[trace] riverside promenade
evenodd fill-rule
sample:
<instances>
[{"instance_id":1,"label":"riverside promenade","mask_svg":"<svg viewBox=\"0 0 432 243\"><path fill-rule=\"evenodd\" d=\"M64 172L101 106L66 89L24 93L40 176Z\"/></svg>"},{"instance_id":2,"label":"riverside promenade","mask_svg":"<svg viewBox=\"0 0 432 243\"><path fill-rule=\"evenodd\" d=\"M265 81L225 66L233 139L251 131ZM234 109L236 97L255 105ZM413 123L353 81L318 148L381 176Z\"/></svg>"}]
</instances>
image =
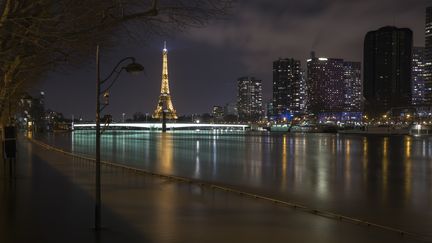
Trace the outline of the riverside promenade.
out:
<instances>
[{"instance_id":1,"label":"riverside promenade","mask_svg":"<svg viewBox=\"0 0 432 243\"><path fill-rule=\"evenodd\" d=\"M423 242L391 231L336 220L246 197L189 183L182 183L164 178L137 173L114 167L102 167L102 222L104 229L98 234L92 230L94 215L94 163L88 160L78 159L50 150L21 137L19 140L16 178L10 181L3 162L0 168L0 243L28 242L244 242Z\"/></svg>"}]
</instances>

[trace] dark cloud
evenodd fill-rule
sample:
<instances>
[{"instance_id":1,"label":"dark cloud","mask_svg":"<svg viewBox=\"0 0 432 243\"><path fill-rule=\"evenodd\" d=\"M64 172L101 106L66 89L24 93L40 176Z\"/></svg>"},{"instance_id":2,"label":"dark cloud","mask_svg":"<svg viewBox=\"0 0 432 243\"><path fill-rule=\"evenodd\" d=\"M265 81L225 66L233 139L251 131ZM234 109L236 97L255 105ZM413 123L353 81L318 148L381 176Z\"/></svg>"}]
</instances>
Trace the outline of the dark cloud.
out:
<instances>
[{"instance_id":1,"label":"dark cloud","mask_svg":"<svg viewBox=\"0 0 432 243\"><path fill-rule=\"evenodd\" d=\"M247 8L256 10L263 13L268 13L269 16L277 17L284 14L297 15L304 16L302 17L316 15L323 11L330 6L327 1L323 0L314 0L292 1L285 1L281 0L269 1L256 0L252 1L240 1L239 3L242 8Z\"/></svg>"}]
</instances>

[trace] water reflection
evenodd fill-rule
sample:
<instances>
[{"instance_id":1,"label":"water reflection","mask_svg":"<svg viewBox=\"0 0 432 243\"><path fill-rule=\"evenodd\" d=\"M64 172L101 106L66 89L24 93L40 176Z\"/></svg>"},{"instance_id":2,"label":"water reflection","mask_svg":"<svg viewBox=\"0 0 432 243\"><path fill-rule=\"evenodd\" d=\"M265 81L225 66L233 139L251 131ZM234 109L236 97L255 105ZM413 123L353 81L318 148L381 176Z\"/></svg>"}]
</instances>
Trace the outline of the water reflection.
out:
<instances>
[{"instance_id":1,"label":"water reflection","mask_svg":"<svg viewBox=\"0 0 432 243\"><path fill-rule=\"evenodd\" d=\"M345 158L344 162L345 162L344 168L344 172L345 190L348 192L350 192L351 179L351 171L352 173L351 166L351 140L346 140L345 143Z\"/></svg>"},{"instance_id":2,"label":"water reflection","mask_svg":"<svg viewBox=\"0 0 432 243\"><path fill-rule=\"evenodd\" d=\"M287 178L287 140L286 135L283 135L282 150L282 164L281 162L282 168L281 167L282 172L282 176L281 181L282 190L286 190ZM292 155L295 156L295 154Z\"/></svg>"},{"instance_id":3,"label":"water reflection","mask_svg":"<svg viewBox=\"0 0 432 243\"><path fill-rule=\"evenodd\" d=\"M363 178L364 182L367 182L368 170L368 139L365 137L364 137L362 142L363 144L362 158Z\"/></svg>"},{"instance_id":4,"label":"water reflection","mask_svg":"<svg viewBox=\"0 0 432 243\"><path fill-rule=\"evenodd\" d=\"M389 150L389 139L388 137L384 137L383 142L382 154L383 152L382 159L382 191L383 199L386 199L387 188L388 184L388 172L389 160L388 156Z\"/></svg>"},{"instance_id":5,"label":"water reflection","mask_svg":"<svg viewBox=\"0 0 432 243\"><path fill-rule=\"evenodd\" d=\"M279 197L341 212L345 210L350 214L358 210L360 215L368 212L375 213L384 211L388 214L392 213L402 218L404 214L419 217L428 217L432 223L432 216L420 212L432 212L432 138L415 138L404 136L367 136L320 134L288 134L201 132L176 132L163 134L144 131L120 131L102 136L102 152L104 158L154 171L188 177L192 177L266 192ZM66 136L62 139L57 135L47 139L59 146L65 146L77 153L94 155L94 133L87 131L75 131L71 138ZM403 212L393 211L402 208Z\"/></svg>"},{"instance_id":6,"label":"water reflection","mask_svg":"<svg viewBox=\"0 0 432 243\"><path fill-rule=\"evenodd\" d=\"M172 134L170 133L162 133L160 139L158 143L157 152L158 150L156 163L158 164L158 171L162 171L167 174L172 174L173 172L173 149L174 151L173 145Z\"/></svg>"},{"instance_id":7,"label":"water reflection","mask_svg":"<svg viewBox=\"0 0 432 243\"><path fill-rule=\"evenodd\" d=\"M406 137L404 143L405 141L405 152L404 171L405 175L404 176L405 199L405 200L409 200L411 192L412 168L411 152L412 148L412 138L410 137Z\"/></svg>"},{"instance_id":8,"label":"water reflection","mask_svg":"<svg viewBox=\"0 0 432 243\"><path fill-rule=\"evenodd\" d=\"M201 141L197 140L196 143L196 153L195 166L195 170L194 177L199 178L200 174L200 165L199 150L200 146L199 148L199 142Z\"/></svg>"}]
</instances>

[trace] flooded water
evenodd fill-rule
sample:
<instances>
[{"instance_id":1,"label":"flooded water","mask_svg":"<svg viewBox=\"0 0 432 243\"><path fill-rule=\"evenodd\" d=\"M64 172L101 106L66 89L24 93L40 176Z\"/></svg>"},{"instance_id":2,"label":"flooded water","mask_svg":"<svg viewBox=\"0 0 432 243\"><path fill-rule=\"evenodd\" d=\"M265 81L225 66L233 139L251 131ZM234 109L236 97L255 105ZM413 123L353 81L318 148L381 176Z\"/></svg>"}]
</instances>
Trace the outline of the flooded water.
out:
<instances>
[{"instance_id":1,"label":"flooded water","mask_svg":"<svg viewBox=\"0 0 432 243\"><path fill-rule=\"evenodd\" d=\"M161 173L199 179L229 186L318 209L325 210L425 235L432 235L432 137L388 136L341 135L333 134L294 134L199 132L169 132L164 134L156 132L138 131L117 131L104 133L102 140L102 159ZM76 131L69 134L52 134L43 139L48 142L79 154L94 155L94 133L87 131Z\"/></svg>"}]
</instances>

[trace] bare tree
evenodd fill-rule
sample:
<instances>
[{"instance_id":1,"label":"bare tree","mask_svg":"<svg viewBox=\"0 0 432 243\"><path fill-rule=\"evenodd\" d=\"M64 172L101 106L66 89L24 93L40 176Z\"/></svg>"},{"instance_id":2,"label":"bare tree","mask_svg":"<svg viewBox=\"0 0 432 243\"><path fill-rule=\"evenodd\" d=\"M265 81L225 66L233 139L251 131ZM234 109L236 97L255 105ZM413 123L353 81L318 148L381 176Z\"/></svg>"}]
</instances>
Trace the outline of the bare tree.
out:
<instances>
[{"instance_id":1,"label":"bare tree","mask_svg":"<svg viewBox=\"0 0 432 243\"><path fill-rule=\"evenodd\" d=\"M175 30L183 30L188 27L198 27L203 26L211 20L225 15L232 6L233 0L0 0L0 125L5 121L5 107L27 86L35 83L42 78L45 73L67 63L76 63L89 57L93 51L96 44L110 45L115 42L121 31L133 34L139 30L147 35L162 34Z\"/></svg>"}]
</instances>

